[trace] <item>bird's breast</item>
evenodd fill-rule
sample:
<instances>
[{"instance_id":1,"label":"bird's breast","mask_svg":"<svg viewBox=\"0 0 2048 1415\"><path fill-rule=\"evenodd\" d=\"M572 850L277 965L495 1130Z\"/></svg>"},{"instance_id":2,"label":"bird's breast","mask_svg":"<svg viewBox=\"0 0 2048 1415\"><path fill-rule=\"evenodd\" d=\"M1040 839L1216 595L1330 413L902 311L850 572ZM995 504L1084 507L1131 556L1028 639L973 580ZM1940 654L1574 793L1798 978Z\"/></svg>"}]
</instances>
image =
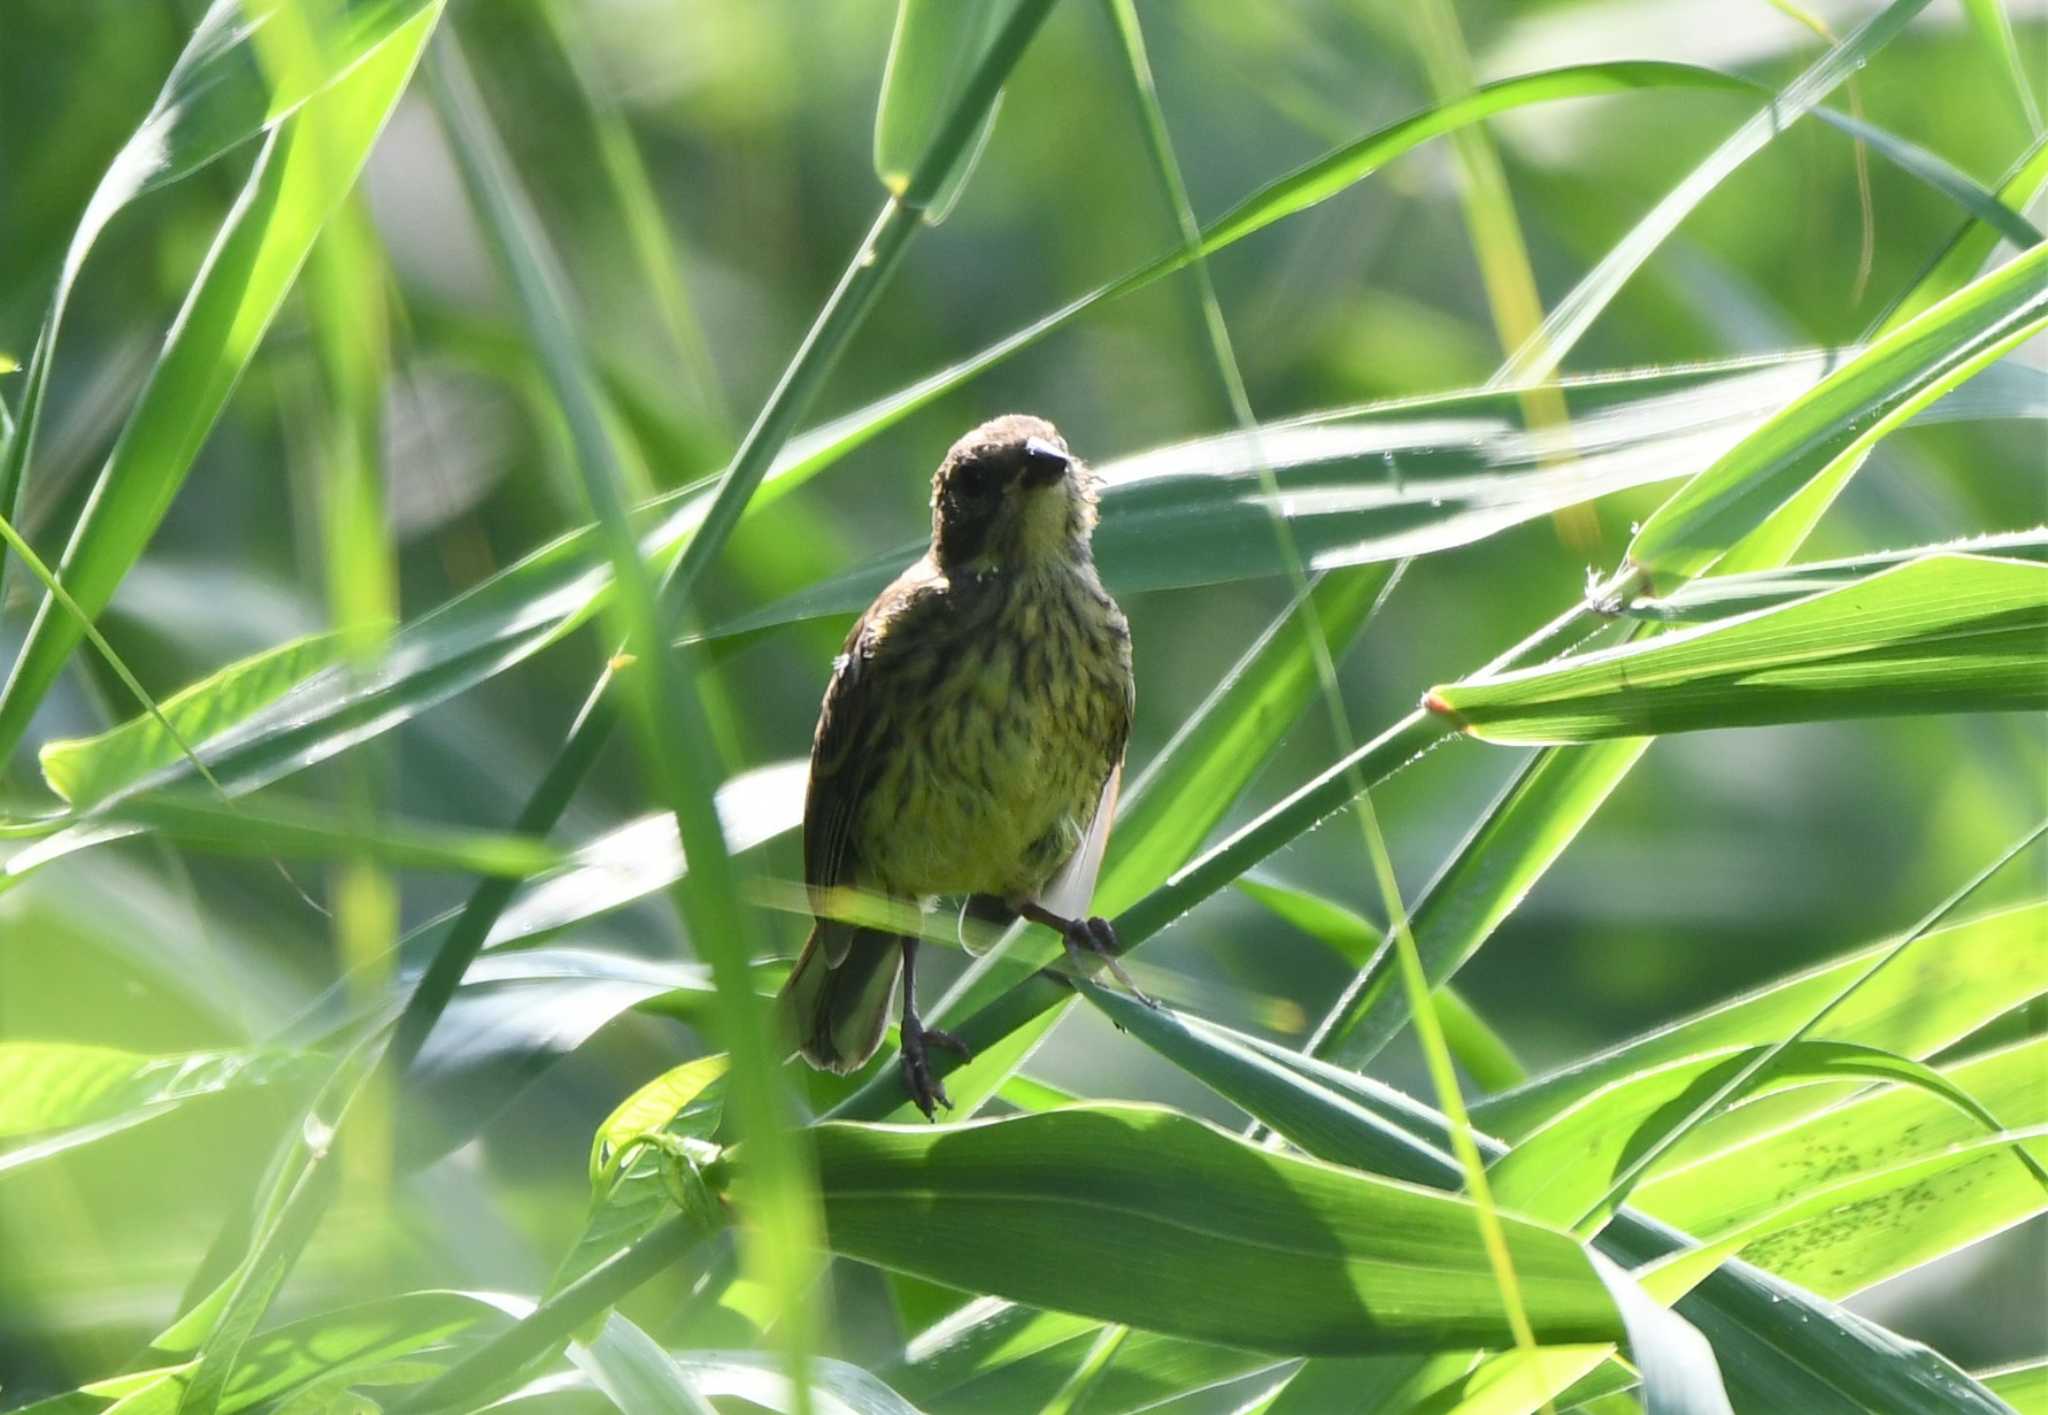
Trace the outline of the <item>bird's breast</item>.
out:
<instances>
[{"instance_id":1,"label":"bird's breast","mask_svg":"<svg viewBox=\"0 0 2048 1415\"><path fill-rule=\"evenodd\" d=\"M885 889L908 895L987 893L1011 899L1033 896L1072 855L1091 823L1104 782L1121 755L1131 704L1128 637L1120 612L1091 576L1085 581L1044 576L984 588L962 611L922 677L923 692L902 694L896 741L860 821L861 853Z\"/></svg>"}]
</instances>

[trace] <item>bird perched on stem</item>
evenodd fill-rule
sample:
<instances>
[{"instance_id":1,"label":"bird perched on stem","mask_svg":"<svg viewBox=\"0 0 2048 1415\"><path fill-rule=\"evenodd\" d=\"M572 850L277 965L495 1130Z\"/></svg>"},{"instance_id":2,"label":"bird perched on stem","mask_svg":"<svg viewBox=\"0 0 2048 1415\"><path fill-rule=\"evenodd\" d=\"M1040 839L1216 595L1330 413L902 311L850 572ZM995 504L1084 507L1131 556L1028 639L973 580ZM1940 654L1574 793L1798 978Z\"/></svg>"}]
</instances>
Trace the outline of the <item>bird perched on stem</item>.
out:
<instances>
[{"instance_id":1,"label":"bird perched on stem","mask_svg":"<svg viewBox=\"0 0 2048 1415\"><path fill-rule=\"evenodd\" d=\"M1014 414L983 424L953 445L933 478L931 549L884 590L853 627L827 687L814 740L804 826L805 875L817 921L781 995L800 1053L813 1066L843 1073L859 1068L878 1049L898 976L902 985L901 1056L906 1089L927 1118L951 1103L930 1064L932 1046L966 1054L957 1038L921 1023L915 996L917 938L840 918L833 899L874 893L927 908L938 895L968 895L971 914L1000 923L1026 917L1060 931L1070 953L1115 959L1116 941L1107 921L1084 916L1107 836L1135 701L1128 622L1097 576L1090 546L1097 508L1094 478L1048 422Z\"/></svg>"}]
</instances>

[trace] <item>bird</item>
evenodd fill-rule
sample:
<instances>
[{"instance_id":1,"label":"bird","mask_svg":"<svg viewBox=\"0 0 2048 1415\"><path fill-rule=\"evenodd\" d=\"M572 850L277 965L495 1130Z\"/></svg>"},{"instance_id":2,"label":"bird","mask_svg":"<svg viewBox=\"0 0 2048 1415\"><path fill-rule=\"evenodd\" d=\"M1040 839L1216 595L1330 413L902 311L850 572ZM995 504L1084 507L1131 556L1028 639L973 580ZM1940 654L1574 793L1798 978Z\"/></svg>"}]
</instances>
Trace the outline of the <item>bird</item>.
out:
<instances>
[{"instance_id":1,"label":"bird","mask_svg":"<svg viewBox=\"0 0 2048 1415\"><path fill-rule=\"evenodd\" d=\"M805 1062L842 1075L862 1067L880 1047L898 980L901 984L900 1064L906 1092L928 1121L952 1103L931 1065L933 1047L968 1056L959 1038L922 1022L916 999L917 936L843 918L847 899L876 895L926 912L942 897L965 897L968 914L1004 925L1021 916L1057 930L1075 961L1103 959L1125 984L1112 925L1085 913L1107 840L1136 702L1129 625L1093 564L1098 478L1044 418L1012 413L986 422L952 444L932 479L930 547L859 616L834 663L813 739L803 830L804 874L814 925L779 997L784 1019Z\"/></svg>"}]
</instances>

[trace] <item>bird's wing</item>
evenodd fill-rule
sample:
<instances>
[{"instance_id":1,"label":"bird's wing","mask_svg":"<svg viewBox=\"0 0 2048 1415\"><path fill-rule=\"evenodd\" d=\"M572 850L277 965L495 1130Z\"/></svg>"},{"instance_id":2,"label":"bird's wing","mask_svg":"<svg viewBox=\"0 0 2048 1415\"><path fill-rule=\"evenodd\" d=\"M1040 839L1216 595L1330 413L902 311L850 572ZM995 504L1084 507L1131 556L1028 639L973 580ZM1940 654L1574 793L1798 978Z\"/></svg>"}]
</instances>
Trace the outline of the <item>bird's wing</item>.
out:
<instances>
[{"instance_id":1,"label":"bird's wing","mask_svg":"<svg viewBox=\"0 0 2048 1415\"><path fill-rule=\"evenodd\" d=\"M864 883L854 829L875 774L876 759L884 747L888 715L877 693L877 660L887 655L889 634L917 613L925 579L915 566L881 595L850 631L825 695L813 744L804 822L805 878L816 908L825 908L824 892L835 886Z\"/></svg>"}]
</instances>

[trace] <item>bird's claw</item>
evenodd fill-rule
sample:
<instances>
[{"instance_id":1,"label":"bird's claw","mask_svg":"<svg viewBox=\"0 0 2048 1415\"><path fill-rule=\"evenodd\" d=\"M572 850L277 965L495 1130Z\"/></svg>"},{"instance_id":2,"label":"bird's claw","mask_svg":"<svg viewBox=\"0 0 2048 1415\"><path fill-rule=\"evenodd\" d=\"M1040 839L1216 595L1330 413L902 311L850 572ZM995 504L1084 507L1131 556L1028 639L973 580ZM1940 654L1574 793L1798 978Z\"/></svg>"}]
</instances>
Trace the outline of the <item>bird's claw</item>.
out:
<instances>
[{"instance_id":1,"label":"bird's claw","mask_svg":"<svg viewBox=\"0 0 2048 1415\"><path fill-rule=\"evenodd\" d=\"M1113 927L1107 919L1100 917L1071 920L1063 933L1063 940L1070 956L1078 969L1087 971L1090 957L1098 961L1141 1003L1156 1010L1160 1005L1138 987L1119 961L1121 947Z\"/></svg>"},{"instance_id":2,"label":"bird's claw","mask_svg":"<svg viewBox=\"0 0 2048 1415\"><path fill-rule=\"evenodd\" d=\"M953 1105L941 1082L932 1072L928 1049L934 1045L953 1053L965 1061L971 1054L967 1044L945 1030L925 1027L914 1018L906 1018L901 1030L901 1056L905 1086L911 1100L929 1121L935 1121L937 1106L952 1110Z\"/></svg>"}]
</instances>

